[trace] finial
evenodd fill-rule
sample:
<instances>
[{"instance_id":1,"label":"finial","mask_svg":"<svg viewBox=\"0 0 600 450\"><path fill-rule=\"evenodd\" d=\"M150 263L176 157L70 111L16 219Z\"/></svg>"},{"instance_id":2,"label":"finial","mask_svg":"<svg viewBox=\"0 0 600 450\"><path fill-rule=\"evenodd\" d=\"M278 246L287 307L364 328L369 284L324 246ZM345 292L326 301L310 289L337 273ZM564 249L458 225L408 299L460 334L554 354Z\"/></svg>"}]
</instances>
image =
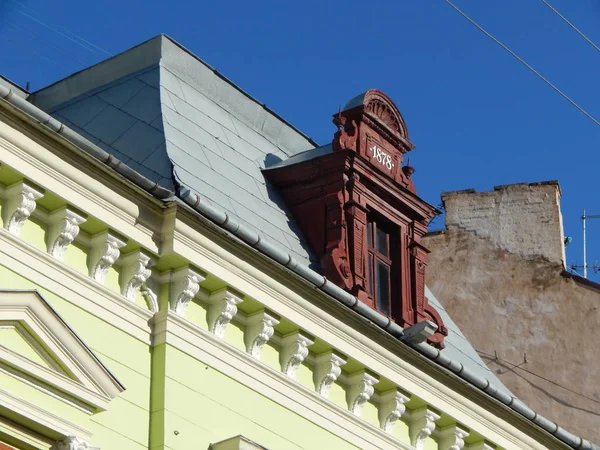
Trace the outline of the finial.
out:
<instances>
[{"instance_id":1,"label":"finial","mask_svg":"<svg viewBox=\"0 0 600 450\"><path fill-rule=\"evenodd\" d=\"M410 156L409 158L408 156L406 165L402 167L402 170L405 176L409 178L413 175L415 171L414 167L410 166Z\"/></svg>"},{"instance_id":2,"label":"finial","mask_svg":"<svg viewBox=\"0 0 600 450\"><path fill-rule=\"evenodd\" d=\"M346 118L342 116L341 111L341 105L339 108L338 114L334 117L333 122L340 131L342 130L345 125L346 121Z\"/></svg>"}]
</instances>

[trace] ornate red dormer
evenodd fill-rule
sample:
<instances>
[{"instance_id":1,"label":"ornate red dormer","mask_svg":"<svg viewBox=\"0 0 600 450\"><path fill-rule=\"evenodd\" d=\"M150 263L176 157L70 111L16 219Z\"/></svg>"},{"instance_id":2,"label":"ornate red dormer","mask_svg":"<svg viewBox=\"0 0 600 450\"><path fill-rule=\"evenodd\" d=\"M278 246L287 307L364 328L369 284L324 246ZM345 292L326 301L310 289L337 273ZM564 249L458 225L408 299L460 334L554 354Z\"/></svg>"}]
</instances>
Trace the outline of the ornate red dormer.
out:
<instances>
[{"instance_id":1,"label":"ornate red dormer","mask_svg":"<svg viewBox=\"0 0 600 450\"><path fill-rule=\"evenodd\" d=\"M265 171L265 176L275 185L291 210L314 252L320 257L323 273L328 279L355 295L361 301L405 327L427 319L437 324L439 330L428 340L435 345L443 348L443 340L447 333L440 317L425 297L425 273L428 251L420 242L427 229L427 224L439 211L418 197L411 176L415 170L407 164L402 165L405 154L415 147L409 140L405 122L393 102L379 90L370 90L348 102L343 111L334 115L333 122L338 129L330 146L304 153Z\"/></svg>"}]
</instances>

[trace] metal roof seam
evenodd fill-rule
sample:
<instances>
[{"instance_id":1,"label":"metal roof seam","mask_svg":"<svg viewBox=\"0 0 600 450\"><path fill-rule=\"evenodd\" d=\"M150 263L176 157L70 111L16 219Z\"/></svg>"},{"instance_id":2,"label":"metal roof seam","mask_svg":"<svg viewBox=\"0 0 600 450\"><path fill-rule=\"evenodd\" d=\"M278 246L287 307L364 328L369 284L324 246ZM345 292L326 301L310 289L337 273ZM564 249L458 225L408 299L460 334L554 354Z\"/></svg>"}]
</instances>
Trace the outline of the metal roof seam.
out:
<instances>
[{"instance_id":1,"label":"metal roof seam","mask_svg":"<svg viewBox=\"0 0 600 450\"><path fill-rule=\"evenodd\" d=\"M13 94L12 90L0 85L0 98L63 137L86 153L110 167L136 185L162 200L172 199L175 193L146 178L86 139L76 133L29 102ZM293 258L289 253L284 258L281 251L272 244L241 224L236 223L237 227L231 232L237 237L281 264L290 265L289 269L353 310L386 330L391 327L395 332L390 334L398 338L402 335L402 327L396 324L391 324L388 318L365 306L358 299L337 286L330 283L326 278L299 262L296 266L290 264ZM506 405L538 426L573 448L580 450L600 450L599 446L572 434L534 412L515 397L504 394L500 395L500 390L492 393L495 389L488 379L482 379L488 384L484 389L471 381L481 378L460 363L446 358L440 358L442 352L425 343L407 343L411 347L450 370L473 386ZM178 184L177 189L177 197L183 201L194 210L221 226L230 225L229 216L224 212L206 203L201 202L200 196L183 184ZM314 282L323 279L323 284Z\"/></svg>"}]
</instances>

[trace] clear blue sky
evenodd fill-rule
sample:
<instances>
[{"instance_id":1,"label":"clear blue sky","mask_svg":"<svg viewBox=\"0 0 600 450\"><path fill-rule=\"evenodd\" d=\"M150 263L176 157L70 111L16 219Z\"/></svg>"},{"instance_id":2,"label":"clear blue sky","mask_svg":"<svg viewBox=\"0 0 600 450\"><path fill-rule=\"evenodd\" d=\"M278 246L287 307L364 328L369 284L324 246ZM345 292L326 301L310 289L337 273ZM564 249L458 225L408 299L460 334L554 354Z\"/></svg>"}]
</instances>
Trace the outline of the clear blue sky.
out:
<instances>
[{"instance_id":1,"label":"clear blue sky","mask_svg":"<svg viewBox=\"0 0 600 450\"><path fill-rule=\"evenodd\" d=\"M562 208L566 234L574 238L567 250L568 263L581 263L581 212L584 207L592 214L600 214L598 171L600 167L600 129L441 0L333 1L313 0L291 1L194 1L122 0L84 1L0 0L0 41L3 45L0 73L23 86L29 80L34 91L109 56L129 48L157 34L168 34L320 143L329 141L334 131L330 116L348 99L369 88L380 88L396 102L408 125L410 137L417 147L410 155L420 196L437 206L440 192L470 188L489 191L494 185L559 179L563 191ZM455 0L455 4L526 60L600 121L600 91L598 87L600 53L588 44L538 0ZM600 3L593 0L548 0L600 46ZM600 220L589 222L589 260L600 259ZM71 32L99 48L78 45Z\"/></svg>"}]
</instances>

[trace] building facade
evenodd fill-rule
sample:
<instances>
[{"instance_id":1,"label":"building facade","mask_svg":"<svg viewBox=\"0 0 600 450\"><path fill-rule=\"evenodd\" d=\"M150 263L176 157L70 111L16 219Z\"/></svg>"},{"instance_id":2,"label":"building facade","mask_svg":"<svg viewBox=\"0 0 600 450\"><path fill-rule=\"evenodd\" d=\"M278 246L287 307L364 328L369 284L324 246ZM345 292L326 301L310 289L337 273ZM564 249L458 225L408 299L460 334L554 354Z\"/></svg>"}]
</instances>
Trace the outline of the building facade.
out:
<instances>
[{"instance_id":1,"label":"building facade","mask_svg":"<svg viewBox=\"0 0 600 450\"><path fill-rule=\"evenodd\" d=\"M374 89L350 101L333 119L337 130L330 145L319 146L166 36L161 36L32 94L0 79L0 254L0 449L215 449L415 449L419 450L502 449L597 449L595 445L568 432L528 408L509 391L487 367L425 283L428 251L421 240L436 209L419 198L402 156L413 148L402 116L389 98Z\"/></svg>"},{"instance_id":2,"label":"building facade","mask_svg":"<svg viewBox=\"0 0 600 450\"><path fill-rule=\"evenodd\" d=\"M600 392L597 382L600 378L600 351L590 342L589 333L600 321L598 284L566 272L564 237L560 207L561 192L557 181L499 186L490 192L460 191L441 194L446 211L446 229L438 233L432 233L424 238L425 245L432 251L429 259L428 284L444 301L444 306L475 346L481 356L510 391L536 410L567 428L594 441L600 440ZM493 326L476 318L490 313L494 316Z\"/></svg>"}]
</instances>

